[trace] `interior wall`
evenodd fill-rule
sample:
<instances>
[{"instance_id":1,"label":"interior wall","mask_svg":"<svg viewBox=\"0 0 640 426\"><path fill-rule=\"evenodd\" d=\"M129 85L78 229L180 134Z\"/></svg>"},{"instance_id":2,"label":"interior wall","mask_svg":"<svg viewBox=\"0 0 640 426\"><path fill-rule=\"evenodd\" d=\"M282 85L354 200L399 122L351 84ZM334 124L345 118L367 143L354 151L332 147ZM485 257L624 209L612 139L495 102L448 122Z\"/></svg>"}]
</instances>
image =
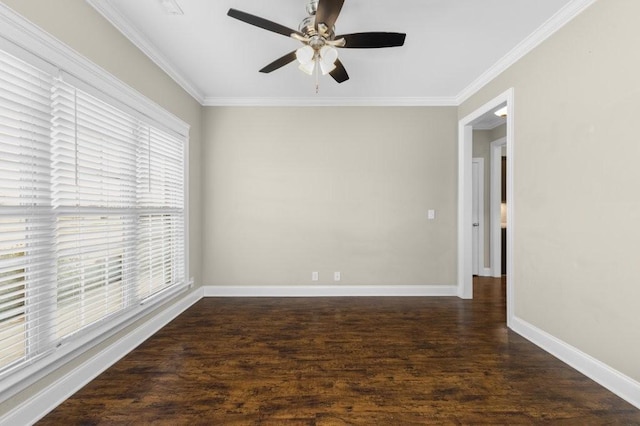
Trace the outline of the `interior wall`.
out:
<instances>
[{"instance_id":1,"label":"interior wall","mask_svg":"<svg viewBox=\"0 0 640 426\"><path fill-rule=\"evenodd\" d=\"M506 124L502 124L502 125L495 127L495 128L488 131L489 133L491 142L498 140L498 139L506 137L506 130L507 125Z\"/></svg>"},{"instance_id":2,"label":"interior wall","mask_svg":"<svg viewBox=\"0 0 640 426\"><path fill-rule=\"evenodd\" d=\"M456 217L457 107L417 108L348 108L281 108L209 107L204 112L203 185L204 190L203 273L208 285L295 285L334 284L333 271L342 272L341 285L456 285ZM436 220L427 220L428 209L436 210ZM311 282L312 270L320 273L318 282Z\"/></svg>"},{"instance_id":3,"label":"interior wall","mask_svg":"<svg viewBox=\"0 0 640 426\"><path fill-rule=\"evenodd\" d=\"M191 125L190 138L190 183L189 190L190 194L189 217L191 227L189 236L190 262L190 271L198 286L202 282L200 249L201 245L201 207L200 174L201 121L202 113L200 105L84 1L76 0L1 0L9 7L46 31L142 94ZM0 414L5 413L46 387L46 385L62 377L74 368L126 334L134 330L147 320L142 319L119 334L92 349L25 390L0 405ZM169 306L171 302L162 307L158 308L157 312Z\"/></svg>"},{"instance_id":4,"label":"interior wall","mask_svg":"<svg viewBox=\"0 0 640 426\"><path fill-rule=\"evenodd\" d=\"M512 86L515 94L514 191L514 255L515 315L640 382L640 318L636 302L640 299L638 245L640 238L640 194L637 187L640 177L640 146L635 128L631 125L640 115L640 85L640 55L636 54L640 37L640 3L636 0L599 0L550 38L507 70L460 107L459 116L464 117Z\"/></svg>"}]
</instances>

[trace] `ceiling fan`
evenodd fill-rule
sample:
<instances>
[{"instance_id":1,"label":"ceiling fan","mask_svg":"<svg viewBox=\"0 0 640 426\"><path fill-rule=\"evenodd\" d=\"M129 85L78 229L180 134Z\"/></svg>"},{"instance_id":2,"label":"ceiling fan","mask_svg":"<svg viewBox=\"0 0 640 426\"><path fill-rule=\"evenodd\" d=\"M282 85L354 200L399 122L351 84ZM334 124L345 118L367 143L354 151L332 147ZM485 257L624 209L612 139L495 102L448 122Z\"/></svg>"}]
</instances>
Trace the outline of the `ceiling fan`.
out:
<instances>
[{"instance_id":1,"label":"ceiling fan","mask_svg":"<svg viewBox=\"0 0 640 426\"><path fill-rule=\"evenodd\" d=\"M306 7L308 15L299 25L299 30L295 30L257 16L231 8L228 12L228 16L269 31L290 37L303 43L302 47L277 59L260 70L263 73L269 73L297 60L301 70L310 75L320 72L324 75L329 74L336 82L341 83L349 79L347 72L339 58L336 48L375 48L396 47L404 45L406 34L391 32L367 32L336 35L334 25L339 15L345 0L310 0Z\"/></svg>"}]
</instances>

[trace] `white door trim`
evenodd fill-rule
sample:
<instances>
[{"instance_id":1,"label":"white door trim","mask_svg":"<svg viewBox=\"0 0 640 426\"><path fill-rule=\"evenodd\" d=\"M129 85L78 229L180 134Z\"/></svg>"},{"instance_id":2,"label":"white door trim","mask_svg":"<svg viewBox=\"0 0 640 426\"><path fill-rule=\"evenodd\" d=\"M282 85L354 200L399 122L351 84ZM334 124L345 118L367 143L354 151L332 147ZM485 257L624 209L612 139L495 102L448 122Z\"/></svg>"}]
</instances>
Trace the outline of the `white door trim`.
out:
<instances>
[{"instance_id":1,"label":"white door trim","mask_svg":"<svg viewBox=\"0 0 640 426\"><path fill-rule=\"evenodd\" d=\"M485 252L484 248L485 244L484 207L484 189L485 185L484 180L484 158L472 158L472 164L476 162L478 169L478 195L478 242L477 263L476 267L478 276L484 276Z\"/></svg>"},{"instance_id":2,"label":"white door trim","mask_svg":"<svg viewBox=\"0 0 640 426\"><path fill-rule=\"evenodd\" d=\"M507 137L503 137L495 141L491 142L490 155L491 168L490 175L490 249L490 264L491 276L496 277L501 277L501 218L501 212L500 208L501 202L501 165L502 149L506 144Z\"/></svg>"},{"instance_id":3,"label":"white door trim","mask_svg":"<svg viewBox=\"0 0 640 426\"><path fill-rule=\"evenodd\" d=\"M459 121L459 126L458 133L459 137L458 148L458 251L457 274L458 297L470 300L473 296L472 275L472 236L471 232L472 208L472 175L472 151L473 129L469 123L473 120L465 118Z\"/></svg>"},{"instance_id":4,"label":"white door trim","mask_svg":"<svg viewBox=\"0 0 640 426\"><path fill-rule=\"evenodd\" d=\"M507 156L510 160L507 164L507 325L510 326L514 315L514 258L513 254L514 224L513 173L515 160L514 153L514 89L511 88L460 120L458 132L458 262L458 297L469 299L473 297L472 262L471 220L472 189L471 174L472 162L473 122L484 114L505 103L507 107Z\"/></svg>"}]
</instances>

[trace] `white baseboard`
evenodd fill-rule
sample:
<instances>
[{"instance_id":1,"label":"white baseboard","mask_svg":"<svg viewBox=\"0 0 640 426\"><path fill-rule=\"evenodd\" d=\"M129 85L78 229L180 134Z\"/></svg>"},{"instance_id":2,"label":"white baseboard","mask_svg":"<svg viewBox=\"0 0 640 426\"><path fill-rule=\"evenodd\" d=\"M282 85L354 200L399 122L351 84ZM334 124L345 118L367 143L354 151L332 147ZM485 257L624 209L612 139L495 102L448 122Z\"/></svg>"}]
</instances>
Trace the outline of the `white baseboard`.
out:
<instances>
[{"instance_id":1,"label":"white baseboard","mask_svg":"<svg viewBox=\"0 0 640 426\"><path fill-rule=\"evenodd\" d=\"M32 425L100 374L134 349L195 303L201 299L203 294L202 289L199 288L188 294L169 308L157 314L154 318L147 320L144 324L94 356L64 376L54 382L15 408L0 417L0 425Z\"/></svg>"},{"instance_id":2,"label":"white baseboard","mask_svg":"<svg viewBox=\"0 0 640 426\"><path fill-rule=\"evenodd\" d=\"M480 276L485 277L491 277L492 275L491 268L484 267L482 271L480 271Z\"/></svg>"},{"instance_id":3,"label":"white baseboard","mask_svg":"<svg viewBox=\"0 0 640 426\"><path fill-rule=\"evenodd\" d=\"M636 407L640 409L640 383L614 369L574 347L519 318L513 317L510 324L513 330L549 353L601 385Z\"/></svg>"},{"instance_id":4,"label":"white baseboard","mask_svg":"<svg viewBox=\"0 0 640 426\"><path fill-rule=\"evenodd\" d=\"M353 296L368 297L417 296L457 296L457 285L423 285L383 286L350 286L328 285L319 285L317 286L204 286L204 297L348 297Z\"/></svg>"}]
</instances>

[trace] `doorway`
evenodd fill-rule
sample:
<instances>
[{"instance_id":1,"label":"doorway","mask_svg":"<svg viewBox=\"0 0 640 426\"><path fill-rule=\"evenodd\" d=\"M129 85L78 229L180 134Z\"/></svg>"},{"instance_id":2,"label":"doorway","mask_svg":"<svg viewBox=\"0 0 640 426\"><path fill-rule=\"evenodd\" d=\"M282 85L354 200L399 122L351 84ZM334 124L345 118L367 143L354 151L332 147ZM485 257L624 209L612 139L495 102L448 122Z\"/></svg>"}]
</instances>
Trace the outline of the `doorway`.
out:
<instances>
[{"instance_id":1,"label":"doorway","mask_svg":"<svg viewBox=\"0 0 640 426\"><path fill-rule=\"evenodd\" d=\"M506 289L507 295L507 325L510 326L513 316L513 305L514 296L513 273L514 258L513 253L513 242L514 238L513 229L514 220L513 185L513 173L514 165L513 156L514 142L513 138L514 108L514 89L509 89L459 121L458 164L459 175L458 186L458 296L467 299L473 298L473 168L472 156L474 124L476 128L480 122L501 107L506 107L506 144L507 157L511 160L507 164L507 197L506 209L507 223L506 227L507 279Z\"/></svg>"}]
</instances>

